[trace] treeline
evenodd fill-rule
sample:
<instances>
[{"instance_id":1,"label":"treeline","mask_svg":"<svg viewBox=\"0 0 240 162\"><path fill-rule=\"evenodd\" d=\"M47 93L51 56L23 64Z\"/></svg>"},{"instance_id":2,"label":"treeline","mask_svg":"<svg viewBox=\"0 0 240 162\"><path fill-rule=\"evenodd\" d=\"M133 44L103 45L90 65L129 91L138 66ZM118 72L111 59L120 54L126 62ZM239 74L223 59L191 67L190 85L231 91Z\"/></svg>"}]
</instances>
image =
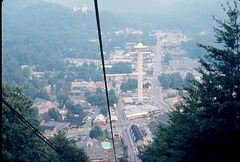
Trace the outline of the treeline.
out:
<instances>
[{"instance_id":1,"label":"treeline","mask_svg":"<svg viewBox=\"0 0 240 162\"><path fill-rule=\"evenodd\" d=\"M201 75L201 81L192 80L190 86L184 89L187 93L181 94L183 101L179 101L168 115L170 120L167 126L160 125L157 132L153 143L146 147L144 151L139 156L142 161L217 161L238 161L240 146L240 60L240 22L239 20L240 12L236 1L233 7L228 4L224 9L227 13L228 19L223 21L215 19L218 25L215 29L216 44L214 46L199 44L199 47L203 48L207 53L204 58L200 59L201 66L197 70Z\"/></svg>"},{"instance_id":2,"label":"treeline","mask_svg":"<svg viewBox=\"0 0 240 162\"><path fill-rule=\"evenodd\" d=\"M158 80L160 81L161 85L164 88L162 89L177 88L181 88L190 86L191 83L189 82L192 80L194 80L194 75L192 73L188 72L186 75L185 79L182 78L179 72L175 73L169 74L162 73L162 74L158 76Z\"/></svg>"},{"instance_id":3,"label":"treeline","mask_svg":"<svg viewBox=\"0 0 240 162\"><path fill-rule=\"evenodd\" d=\"M121 91L124 92L130 91L136 89L138 86L138 81L135 79L131 79L130 77L127 81L123 81L120 87Z\"/></svg>"},{"instance_id":4,"label":"treeline","mask_svg":"<svg viewBox=\"0 0 240 162\"><path fill-rule=\"evenodd\" d=\"M112 66L112 68L106 68L106 73L111 74L121 74L128 73L132 73L132 69L133 70L131 66L131 63L127 62L120 62L118 63L114 63Z\"/></svg>"},{"instance_id":5,"label":"treeline","mask_svg":"<svg viewBox=\"0 0 240 162\"><path fill-rule=\"evenodd\" d=\"M50 93L53 94L57 95L57 99L65 94L71 90L71 83L75 80L95 81L100 81L103 79L101 73L102 75L102 70L97 68L95 64L92 62L88 65L87 63L83 63L83 65L79 66L74 65L76 64L70 64L69 61L64 62L66 63L63 62L61 69L57 69L57 72L54 67L47 69L52 71L45 71L43 77L41 78L37 78L39 77L32 76L32 80L30 77L30 70L29 68L25 68L21 70L24 75L23 80L17 84L23 85L24 90L23 91L25 94L33 99L37 97L48 100L50 98L46 90L45 86L50 86ZM66 102L63 103L59 102L60 105L66 104Z\"/></svg>"},{"instance_id":6,"label":"treeline","mask_svg":"<svg viewBox=\"0 0 240 162\"><path fill-rule=\"evenodd\" d=\"M97 106L106 107L107 105L106 95L104 93L100 87L99 86L96 90L95 94L91 94L91 92L87 91L85 93L86 101L92 105L93 106ZM110 90L109 90L108 94L109 98L109 102L110 106L115 106L113 105L118 103L118 99L116 95L114 90L112 89Z\"/></svg>"},{"instance_id":7,"label":"treeline","mask_svg":"<svg viewBox=\"0 0 240 162\"><path fill-rule=\"evenodd\" d=\"M37 111L36 114L37 114L36 117L42 118L46 123L50 121L51 120L57 121L60 122L66 121L64 122L71 122L74 117L74 115L81 115L79 114L83 113L83 109L81 105L79 104L75 104L75 105L71 102L70 101L66 103L66 108L68 111L66 115L66 118L63 120L62 116L59 112L58 110L57 110L53 107L48 110L49 111L41 115L37 116L38 114L37 107L35 111Z\"/></svg>"}]
</instances>

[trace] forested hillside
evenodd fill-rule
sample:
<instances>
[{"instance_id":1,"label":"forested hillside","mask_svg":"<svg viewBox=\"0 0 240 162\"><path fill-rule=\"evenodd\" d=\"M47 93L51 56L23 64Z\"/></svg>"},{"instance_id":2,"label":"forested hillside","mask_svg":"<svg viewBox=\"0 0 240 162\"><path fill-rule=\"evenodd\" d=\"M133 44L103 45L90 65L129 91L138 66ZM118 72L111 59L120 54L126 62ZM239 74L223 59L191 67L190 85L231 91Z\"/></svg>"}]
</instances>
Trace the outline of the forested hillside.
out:
<instances>
[{"instance_id":1,"label":"forested hillside","mask_svg":"<svg viewBox=\"0 0 240 162\"><path fill-rule=\"evenodd\" d=\"M100 59L99 50L97 41L92 43L88 40L97 40L95 14L92 10L87 13L74 12L70 9L57 4L40 1L37 3L23 9L16 13L12 13L5 8L2 17L2 41L2 79L11 83L14 82L22 86L22 80L21 82L22 71L20 66L25 65L36 66L45 69L50 66L54 66L61 63L60 59L69 57L72 58L77 58ZM126 27L126 23L121 20L117 17L111 14L105 12L102 13L103 31L111 31Z\"/></svg>"}]
</instances>

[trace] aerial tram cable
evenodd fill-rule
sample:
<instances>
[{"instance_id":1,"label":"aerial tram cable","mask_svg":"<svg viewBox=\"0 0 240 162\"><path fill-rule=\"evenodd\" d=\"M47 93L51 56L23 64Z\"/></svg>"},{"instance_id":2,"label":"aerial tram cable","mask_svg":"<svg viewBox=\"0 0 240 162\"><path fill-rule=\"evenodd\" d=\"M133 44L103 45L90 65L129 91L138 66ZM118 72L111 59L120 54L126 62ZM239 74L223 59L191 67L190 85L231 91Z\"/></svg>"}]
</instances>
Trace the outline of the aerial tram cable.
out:
<instances>
[{"instance_id":1,"label":"aerial tram cable","mask_svg":"<svg viewBox=\"0 0 240 162\"><path fill-rule=\"evenodd\" d=\"M94 0L95 10L97 25L99 41L100 50L101 54L101 57L103 69L104 78L105 86L105 90L107 102L108 110L110 121L111 134L112 136L113 147L115 159L116 162L118 161L117 158L116 153L114 140L113 131L111 116L109 100L107 84L106 74L104 60L103 50L101 34L100 20L99 17L98 4L97 0Z\"/></svg>"},{"instance_id":2,"label":"aerial tram cable","mask_svg":"<svg viewBox=\"0 0 240 162\"><path fill-rule=\"evenodd\" d=\"M52 159L56 158L58 157L55 157L52 155L48 153L43 151L44 150L40 150L40 149L25 142L24 141L17 138L5 132L2 132L2 133L11 138L17 141L21 144L26 145L38 151L43 154L48 155L48 156L54 158Z\"/></svg>"},{"instance_id":3,"label":"aerial tram cable","mask_svg":"<svg viewBox=\"0 0 240 162\"><path fill-rule=\"evenodd\" d=\"M76 161L76 159L72 159L72 158L68 156L58 148L50 141L40 132L30 123L21 115L10 105L2 98L2 102L14 113L17 117L18 118L21 120L22 124L23 124L27 127L39 138L51 148L57 153L61 156L68 160L71 159L74 161ZM17 120L18 119L14 118L15 119Z\"/></svg>"}]
</instances>

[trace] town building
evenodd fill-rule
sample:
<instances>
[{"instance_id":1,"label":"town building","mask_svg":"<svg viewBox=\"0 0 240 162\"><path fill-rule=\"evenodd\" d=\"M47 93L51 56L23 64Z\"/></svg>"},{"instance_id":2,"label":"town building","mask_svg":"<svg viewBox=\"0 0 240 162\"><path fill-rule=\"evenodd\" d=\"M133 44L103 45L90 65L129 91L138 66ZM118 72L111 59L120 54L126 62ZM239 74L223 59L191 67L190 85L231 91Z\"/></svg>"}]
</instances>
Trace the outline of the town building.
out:
<instances>
[{"instance_id":1,"label":"town building","mask_svg":"<svg viewBox=\"0 0 240 162\"><path fill-rule=\"evenodd\" d=\"M100 114L98 115L97 115L93 122L93 127L97 125L98 126L105 126L106 124L106 117L104 115Z\"/></svg>"},{"instance_id":2,"label":"town building","mask_svg":"<svg viewBox=\"0 0 240 162\"><path fill-rule=\"evenodd\" d=\"M85 127L86 123L86 120L90 114L89 112L84 112L80 114L79 115L74 117L71 122L69 126L70 129L76 129Z\"/></svg>"},{"instance_id":3,"label":"town building","mask_svg":"<svg viewBox=\"0 0 240 162\"><path fill-rule=\"evenodd\" d=\"M142 85L143 79L143 53L141 53L147 49L147 46L143 46L143 43L142 45L141 41L140 39L140 44L139 42L137 46L134 46L135 49L138 53L138 102L141 103L142 103L143 99L142 91L143 83Z\"/></svg>"},{"instance_id":4,"label":"town building","mask_svg":"<svg viewBox=\"0 0 240 162\"><path fill-rule=\"evenodd\" d=\"M82 148L84 149L89 157L90 161L95 162L102 162L108 158L103 147L102 148L101 142L96 139L91 139L87 141L80 141L76 143L77 147Z\"/></svg>"},{"instance_id":5,"label":"town building","mask_svg":"<svg viewBox=\"0 0 240 162\"><path fill-rule=\"evenodd\" d=\"M56 126L51 125L53 126L40 125L40 130L45 133L52 133L56 132Z\"/></svg>"},{"instance_id":6,"label":"town building","mask_svg":"<svg viewBox=\"0 0 240 162\"><path fill-rule=\"evenodd\" d=\"M77 4L77 6L75 3L74 8L74 12L81 11L83 12L81 13L87 13L87 9L89 8L85 5L81 4Z\"/></svg>"},{"instance_id":7,"label":"town building","mask_svg":"<svg viewBox=\"0 0 240 162\"><path fill-rule=\"evenodd\" d=\"M71 85L71 93L76 95L80 95L78 94L82 93L86 92L88 84L90 83L88 82L82 81L84 82L72 82Z\"/></svg>"},{"instance_id":8,"label":"town building","mask_svg":"<svg viewBox=\"0 0 240 162\"><path fill-rule=\"evenodd\" d=\"M49 109L53 108L52 107L56 109L57 109L58 104L54 102L46 100L36 97L33 102L33 103L32 107L36 107L38 109L38 113L41 114L47 113Z\"/></svg>"},{"instance_id":9,"label":"town building","mask_svg":"<svg viewBox=\"0 0 240 162\"><path fill-rule=\"evenodd\" d=\"M124 109L127 120L134 120L144 118L146 118L150 116L155 116L160 115L163 111L163 110L155 106L151 105L128 105L124 106Z\"/></svg>"},{"instance_id":10,"label":"town building","mask_svg":"<svg viewBox=\"0 0 240 162\"><path fill-rule=\"evenodd\" d=\"M131 97L124 97L123 100L124 104L134 104L134 102Z\"/></svg>"},{"instance_id":11,"label":"town building","mask_svg":"<svg viewBox=\"0 0 240 162\"><path fill-rule=\"evenodd\" d=\"M97 88L98 88L98 87L102 89L102 91L104 91L104 87L105 89L103 82L100 81L96 82L90 81L92 82L89 82L87 86L87 90L91 92L91 93L95 93Z\"/></svg>"},{"instance_id":12,"label":"town building","mask_svg":"<svg viewBox=\"0 0 240 162\"><path fill-rule=\"evenodd\" d=\"M73 103L75 104L73 105L80 104L84 112L89 111L93 110L92 109L91 106L92 105L83 100L75 99L74 99Z\"/></svg>"},{"instance_id":13,"label":"town building","mask_svg":"<svg viewBox=\"0 0 240 162\"><path fill-rule=\"evenodd\" d=\"M74 58L63 58L65 59L61 59L66 63L66 61L68 61L72 64L75 64L76 66L80 66L84 63L87 63L89 65L92 61L96 66L100 66L101 65L101 61L99 60L86 59Z\"/></svg>"},{"instance_id":14,"label":"town building","mask_svg":"<svg viewBox=\"0 0 240 162\"><path fill-rule=\"evenodd\" d=\"M69 128L69 126L70 122L60 122L62 123L54 121L50 121L46 123L42 122L41 122L40 126L40 130L44 132L44 136L48 138L52 136L52 135L56 133L57 130L68 130Z\"/></svg>"},{"instance_id":15,"label":"town building","mask_svg":"<svg viewBox=\"0 0 240 162\"><path fill-rule=\"evenodd\" d=\"M132 124L134 125L131 125L130 133L131 131L131 133L136 147L140 147L143 146L143 137L139 129L136 125Z\"/></svg>"}]
</instances>

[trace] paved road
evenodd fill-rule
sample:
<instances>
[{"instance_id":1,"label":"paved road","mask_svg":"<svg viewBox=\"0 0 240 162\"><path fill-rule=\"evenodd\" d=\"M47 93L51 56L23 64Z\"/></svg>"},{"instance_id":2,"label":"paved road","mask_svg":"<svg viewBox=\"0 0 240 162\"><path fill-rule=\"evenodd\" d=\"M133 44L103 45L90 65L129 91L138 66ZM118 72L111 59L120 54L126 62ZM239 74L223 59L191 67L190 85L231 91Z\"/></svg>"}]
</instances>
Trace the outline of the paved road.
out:
<instances>
[{"instance_id":1,"label":"paved road","mask_svg":"<svg viewBox=\"0 0 240 162\"><path fill-rule=\"evenodd\" d=\"M122 98L117 95L117 96L119 100L117 106L117 112L119 123L127 121L126 118L123 107Z\"/></svg>"},{"instance_id":2,"label":"paved road","mask_svg":"<svg viewBox=\"0 0 240 162\"><path fill-rule=\"evenodd\" d=\"M161 93L162 89L162 88L159 81L158 82L158 77L162 72L161 57L162 49L161 44L161 40L158 35L156 35L157 37L156 54L154 65L153 78L153 86L152 91L153 103L157 106L163 109L163 111L167 112L169 111L169 107L164 103L163 98Z\"/></svg>"},{"instance_id":3,"label":"paved road","mask_svg":"<svg viewBox=\"0 0 240 162\"><path fill-rule=\"evenodd\" d=\"M135 162L139 161L137 157L136 156L136 149L134 145L133 141L129 132L129 128L124 128L123 130L122 128L122 133L124 142L126 146L127 144L128 148L128 154L129 158L128 158L130 162Z\"/></svg>"},{"instance_id":4,"label":"paved road","mask_svg":"<svg viewBox=\"0 0 240 162\"><path fill-rule=\"evenodd\" d=\"M140 161L137 157L136 155L138 154L137 149L135 148L133 140L129 132L131 124L140 124L144 123L146 124L150 123L153 119L148 119L140 120L132 122L129 122L126 118L123 107L122 99L116 94L119 99L119 101L116 109L117 111L118 120L118 124L116 126L115 124L114 132L121 132L124 142L128 147L128 151L129 159L130 162L135 162ZM161 41L157 35L156 55L155 62L154 62L153 83L153 89L152 93L153 101L155 105L161 108L166 112L170 111L169 110L169 108L163 101L163 97L162 99L161 91L162 91L160 83L158 80L158 75L161 74L162 70L161 59ZM75 136L79 134L85 135L88 137L91 128L90 124L92 119L90 119L87 123L85 129L81 129L75 132L68 133L68 136ZM96 113L93 116L93 117L99 114L100 108L94 108ZM105 128L110 129L108 124L104 127L102 127L103 131Z\"/></svg>"},{"instance_id":5,"label":"paved road","mask_svg":"<svg viewBox=\"0 0 240 162\"><path fill-rule=\"evenodd\" d=\"M128 158L130 162L135 162L139 161L139 160L136 155L137 155L135 146L133 141L129 132L131 123L130 122L126 120L126 118L123 107L122 99L118 96L119 99L117 107L118 122L118 125L116 125L116 130L121 130L121 132L124 142L124 144L128 146L128 154L129 158Z\"/></svg>"}]
</instances>

